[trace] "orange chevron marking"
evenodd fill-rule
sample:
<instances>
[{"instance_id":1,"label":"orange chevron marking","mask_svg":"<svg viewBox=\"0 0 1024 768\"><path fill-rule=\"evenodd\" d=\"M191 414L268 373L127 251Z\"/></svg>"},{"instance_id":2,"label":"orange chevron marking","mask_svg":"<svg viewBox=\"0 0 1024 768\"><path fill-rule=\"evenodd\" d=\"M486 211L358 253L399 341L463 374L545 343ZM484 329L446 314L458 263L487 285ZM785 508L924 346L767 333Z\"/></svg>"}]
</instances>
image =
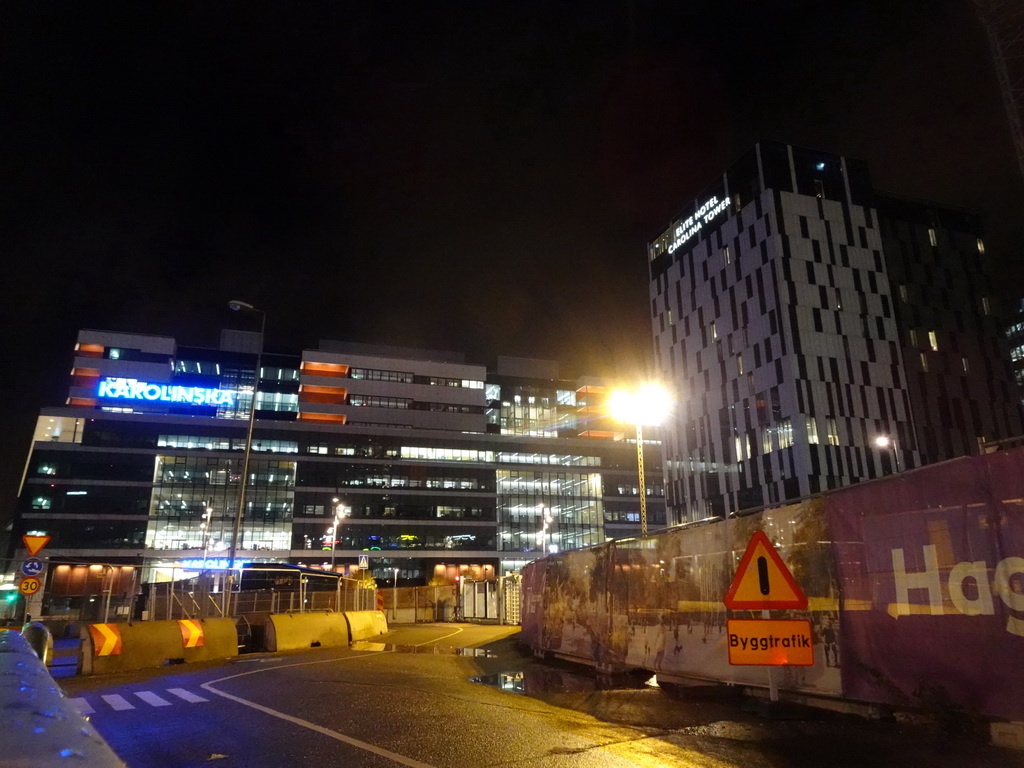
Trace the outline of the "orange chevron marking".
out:
<instances>
[{"instance_id":1,"label":"orange chevron marking","mask_svg":"<svg viewBox=\"0 0 1024 768\"><path fill-rule=\"evenodd\" d=\"M90 624L88 626L93 642L95 656L121 655L122 650L122 641L119 630L116 624Z\"/></svg>"},{"instance_id":2,"label":"orange chevron marking","mask_svg":"<svg viewBox=\"0 0 1024 768\"><path fill-rule=\"evenodd\" d=\"M179 620L179 625L182 636L183 648L203 647L205 644L204 631L200 622L193 620Z\"/></svg>"}]
</instances>

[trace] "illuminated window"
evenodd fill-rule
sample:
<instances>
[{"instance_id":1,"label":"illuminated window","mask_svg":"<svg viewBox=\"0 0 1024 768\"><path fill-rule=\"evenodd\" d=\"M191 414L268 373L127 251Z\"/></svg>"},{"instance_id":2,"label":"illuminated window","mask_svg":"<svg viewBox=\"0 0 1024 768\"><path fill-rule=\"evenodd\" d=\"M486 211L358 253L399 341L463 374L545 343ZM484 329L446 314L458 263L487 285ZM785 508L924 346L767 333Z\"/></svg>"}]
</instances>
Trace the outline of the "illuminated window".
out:
<instances>
[{"instance_id":1,"label":"illuminated window","mask_svg":"<svg viewBox=\"0 0 1024 768\"><path fill-rule=\"evenodd\" d=\"M743 451L743 442L742 437L738 436L734 438L735 449L735 453L737 462L742 461L745 457Z\"/></svg>"},{"instance_id":2,"label":"illuminated window","mask_svg":"<svg viewBox=\"0 0 1024 768\"><path fill-rule=\"evenodd\" d=\"M929 228L928 231L929 241L931 246L935 247L937 244L936 232L934 228Z\"/></svg>"},{"instance_id":3,"label":"illuminated window","mask_svg":"<svg viewBox=\"0 0 1024 768\"><path fill-rule=\"evenodd\" d=\"M822 180L818 179L814 179L815 194L816 198L820 199L824 199L825 195L824 186Z\"/></svg>"},{"instance_id":4,"label":"illuminated window","mask_svg":"<svg viewBox=\"0 0 1024 768\"><path fill-rule=\"evenodd\" d=\"M737 374L742 376L744 373L743 360L742 355L736 355Z\"/></svg>"},{"instance_id":5,"label":"illuminated window","mask_svg":"<svg viewBox=\"0 0 1024 768\"><path fill-rule=\"evenodd\" d=\"M918 344L918 339L916 329L909 329L909 335L910 343L912 347L916 347Z\"/></svg>"},{"instance_id":6,"label":"illuminated window","mask_svg":"<svg viewBox=\"0 0 1024 768\"><path fill-rule=\"evenodd\" d=\"M778 430L779 438L779 448L787 448L793 446L793 431L792 424L790 419L785 419L780 422Z\"/></svg>"},{"instance_id":7,"label":"illuminated window","mask_svg":"<svg viewBox=\"0 0 1024 768\"><path fill-rule=\"evenodd\" d=\"M713 322L709 325L710 337L713 341L717 341L718 339L716 324Z\"/></svg>"},{"instance_id":8,"label":"illuminated window","mask_svg":"<svg viewBox=\"0 0 1024 768\"><path fill-rule=\"evenodd\" d=\"M762 431L762 453L767 454L773 451L772 427L765 427Z\"/></svg>"},{"instance_id":9,"label":"illuminated window","mask_svg":"<svg viewBox=\"0 0 1024 768\"><path fill-rule=\"evenodd\" d=\"M977 241L977 247L979 254L985 255L985 248L983 240L979 238Z\"/></svg>"},{"instance_id":10,"label":"illuminated window","mask_svg":"<svg viewBox=\"0 0 1024 768\"><path fill-rule=\"evenodd\" d=\"M929 331L928 335L929 345L933 351L938 351L938 347L937 336L935 331Z\"/></svg>"},{"instance_id":11,"label":"illuminated window","mask_svg":"<svg viewBox=\"0 0 1024 768\"><path fill-rule=\"evenodd\" d=\"M899 294L901 299L904 303L908 302L908 293L906 285L899 285Z\"/></svg>"},{"instance_id":12,"label":"illuminated window","mask_svg":"<svg viewBox=\"0 0 1024 768\"><path fill-rule=\"evenodd\" d=\"M838 430L838 425L836 419L831 417L826 419L827 439L829 445L836 446L840 444Z\"/></svg>"},{"instance_id":13,"label":"illuminated window","mask_svg":"<svg viewBox=\"0 0 1024 768\"><path fill-rule=\"evenodd\" d=\"M809 444L819 444L819 439L816 420L813 416L808 416L806 422L808 441Z\"/></svg>"},{"instance_id":14,"label":"illuminated window","mask_svg":"<svg viewBox=\"0 0 1024 768\"><path fill-rule=\"evenodd\" d=\"M732 264L731 251L729 246L725 246L723 253L725 264L727 265Z\"/></svg>"},{"instance_id":15,"label":"illuminated window","mask_svg":"<svg viewBox=\"0 0 1024 768\"><path fill-rule=\"evenodd\" d=\"M923 351L920 355L920 360L921 370L924 372L928 372L928 364L926 355Z\"/></svg>"},{"instance_id":16,"label":"illuminated window","mask_svg":"<svg viewBox=\"0 0 1024 768\"><path fill-rule=\"evenodd\" d=\"M33 498L32 503L32 509L41 510L47 510L51 508L51 504L52 502L50 498L41 496Z\"/></svg>"},{"instance_id":17,"label":"illuminated window","mask_svg":"<svg viewBox=\"0 0 1024 768\"><path fill-rule=\"evenodd\" d=\"M969 371L969 365L968 358L964 357L961 358L962 362L962 366L963 372L968 373Z\"/></svg>"},{"instance_id":18,"label":"illuminated window","mask_svg":"<svg viewBox=\"0 0 1024 768\"><path fill-rule=\"evenodd\" d=\"M982 311L984 315L991 315L991 306L990 301L988 297L982 297L981 301L982 305Z\"/></svg>"}]
</instances>

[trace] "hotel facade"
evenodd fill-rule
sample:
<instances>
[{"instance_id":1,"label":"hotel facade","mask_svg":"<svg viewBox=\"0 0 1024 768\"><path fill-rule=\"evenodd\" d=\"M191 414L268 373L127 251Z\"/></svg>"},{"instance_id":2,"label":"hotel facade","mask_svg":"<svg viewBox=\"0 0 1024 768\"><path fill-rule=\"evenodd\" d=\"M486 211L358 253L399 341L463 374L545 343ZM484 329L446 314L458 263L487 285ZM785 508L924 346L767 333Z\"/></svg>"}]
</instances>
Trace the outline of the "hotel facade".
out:
<instances>
[{"instance_id":1,"label":"hotel facade","mask_svg":"<svg viewBox=\"0 0 1024 768\"><path fill-rule=\"evenodd\" d=\"M1008 347L978 217L970 212L879 195L872 189L866 165L849 157L763 141L702 192L647 246L657 370L674 387L678 401L675 420L664 428L665 480L669 523L720 518L980 451L983 445L1022 434L1020 395L1010 370Z\"/></svg>"},{"instance_id":2,"label":"hotel facade","mask_svg":"<svg viewBox=\"0 0 1024 768\"><path fill-rule=\"evenodd\" d=\"M261 333L225 330L217 348L188 347L164 336L82 330L75 345L67 402L40 412L18 501L12 542L19 545L24 534L48 536L48 595L67 600L83 593L87 567L104 564L133 570L133 582L144 583L228 564L237 523L236 562L285 562L352 573L360 564L385 584L417 585L458 576L487 580L516 570L542 553L587 546L640 533L637 448L631 427L614 422L606 412L607 386L590 379L562 379L555 362L503 357L490 367L466 362L460 354L322 341L317 348L286 355L263 351ZM664 525L660 443L645 440L647 515L652 528Z\"/></svg>"}]
</instances>

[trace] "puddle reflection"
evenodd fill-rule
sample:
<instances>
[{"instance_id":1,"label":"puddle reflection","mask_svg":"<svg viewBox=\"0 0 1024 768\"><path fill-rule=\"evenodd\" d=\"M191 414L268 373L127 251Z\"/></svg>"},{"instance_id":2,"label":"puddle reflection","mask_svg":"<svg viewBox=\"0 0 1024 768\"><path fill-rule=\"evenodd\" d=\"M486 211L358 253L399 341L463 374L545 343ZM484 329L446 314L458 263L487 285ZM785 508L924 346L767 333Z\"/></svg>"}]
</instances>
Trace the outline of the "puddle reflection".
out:
<instances>
[{"instance_id":1,"label":"puddle reflection","mask_svg":"<svg viewBox=\"0 0 1024 768\"><path fill-rule=\"evenodd\" d=\"M561 670L550 668L532 668L513 672L504 672L471 678L470 681L494 687L507 692L529 695L549 693L586 693L598 691L629 689L636 689L657 685L654 676L645 681L639 678L618 676L614 677Z\"/></svg>"},{"instance_id":2,"label":"puddle reflection","mask_svg":"<svg viewBox=\"0 0 1024 768\"><path fill-rule=\"evenodd\" d=\"M481 648L458 648L445 646L427 645L412 646L361 641L351 643L352 650L375 652L383 652L436 655L452 655L493 658L497 654Z\"/></svg>"}]
</instances>

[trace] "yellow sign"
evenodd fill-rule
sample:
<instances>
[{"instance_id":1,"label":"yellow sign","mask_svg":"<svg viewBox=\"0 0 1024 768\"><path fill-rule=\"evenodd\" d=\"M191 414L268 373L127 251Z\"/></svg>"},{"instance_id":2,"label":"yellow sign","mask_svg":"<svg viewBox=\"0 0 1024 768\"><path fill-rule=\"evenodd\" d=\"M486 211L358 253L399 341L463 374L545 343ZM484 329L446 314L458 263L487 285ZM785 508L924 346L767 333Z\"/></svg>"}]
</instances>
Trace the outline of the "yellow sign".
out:
<instances>
[{"instance_id":1,"label":"yellow sign","mask_svg":"<svg viewBox=\"0 0 1024 768\"><path fill-rule=\"evenodd\" d=\"M814 666L813 641L809 620L731 619L727 621L727 634L730 665L797 666Z\"/></svg>"},{"instance_id":2,"label":"yellow sign","mask_svg":"<svg viewBox=\"0 0 1024 768\"><path fill-rule=\"evenodd\" d=\"M736 610L807 609L807 598L767 536L763 531L756 531L750 541L723 602L728 609Z\"/></svg>"},{"instance_id":3,"label":"yellow sign","mask_svg":"<svg viewBox=\"0 0 1024 768\"><path fill-rule=\"evenodd\" d=\"M121 655L122 650L122 641L119 630L116 624L90 624L88 626L93 643L95 656Z\"/></svg>"},{"instance_id":4,"label":"yellow sign","mask_svg":"<svg viewBox=\"0 0 1024 768\"><path fill-rule=\"evenodd\" d=\"M38 578L29 576L22 579L19 585L19 591L26 596L33 595L39 591L41 587L41 583Z\"/></svg>"},{"instance_id":5,"label":"yellow sign","mask_svg":"<svg viewBox=\"0 0 1024 768\"><path fill-rule=\"evenodd\" d=\"M23 535L23 541L29 557L35 557L46 545L52 538L47 535Z\"/></svg>"},{"instance_id":6,"label":"yellow sign","mask_svg":"<svg viewBox=\"0 0 1024 768\"><path fill-rule=\"evenodd\" d=\"M179 625L182 637L183 647L186 648L203 647L205 643L203 627L199 621L193 620L179 620Z\"/></svg>"}]
</instances>

